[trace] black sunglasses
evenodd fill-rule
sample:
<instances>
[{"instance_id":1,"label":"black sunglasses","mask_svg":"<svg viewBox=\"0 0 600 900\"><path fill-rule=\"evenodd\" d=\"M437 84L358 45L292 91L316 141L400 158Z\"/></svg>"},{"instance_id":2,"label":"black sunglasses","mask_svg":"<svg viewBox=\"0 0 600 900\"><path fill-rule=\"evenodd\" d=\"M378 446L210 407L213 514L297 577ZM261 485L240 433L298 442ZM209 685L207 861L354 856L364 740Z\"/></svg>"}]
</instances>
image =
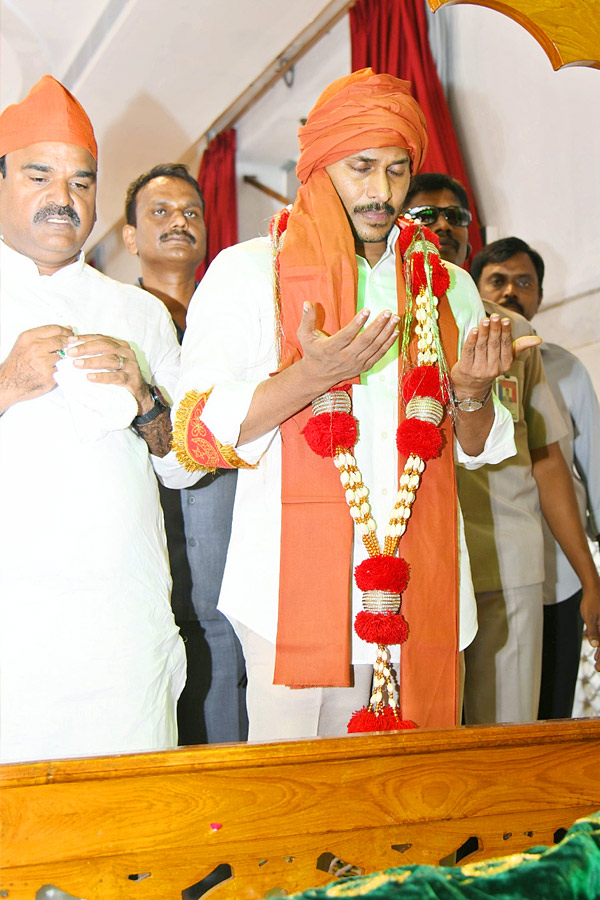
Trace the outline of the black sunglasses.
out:
<instances>
[{"instance_id":1,"label":"black sunglasses","mask_svg":"<svg viewBox=\"0 0 600 900\"><path fill-rule=\"evenodd\" d=\"M466 227L471 223L472 217L469 210L460 206L448 206L444 207L430 206L419 206L408 209L407 214L415 219L417 218L426 226L434 224L441 213L448 223L453 226L459 226Z\"/></svg>"}]
</instances>

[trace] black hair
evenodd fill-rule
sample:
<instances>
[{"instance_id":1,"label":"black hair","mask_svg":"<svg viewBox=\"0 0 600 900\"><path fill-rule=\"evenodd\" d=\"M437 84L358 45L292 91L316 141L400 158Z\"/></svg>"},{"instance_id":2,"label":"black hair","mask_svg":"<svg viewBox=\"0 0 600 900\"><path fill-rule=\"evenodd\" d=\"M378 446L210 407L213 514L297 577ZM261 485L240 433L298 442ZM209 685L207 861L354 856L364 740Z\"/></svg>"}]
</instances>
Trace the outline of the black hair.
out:
<instances>
[{"instance_id":1,"label":"black hair","mask_svg":"<svg viewBox=\"0 0 600 900\"><path fill-rule=\"evenodd\" d=\"M544 262L540 254L524 241L513 236L497 240L487 245L475 255L470 268L470 273L477 286L484 268L487 264L504 262L519 253L526 253L530 258L536 271L540 290L542 289L545 267Z\"/></svg>"},{"instance_id":2,"label":"black hair","mask_svg":"<svg viewBox=\"0 0 600 900\"><path fill-rule=\"evenodd\" d=\"M0 174L4 177L6 177L6 155L2 155L0 158Z\"/></svg>"},{"instance_id":3,"label":"black hair","mask_svg":"<svg viewBox=\"0 0 600 900\"><path fill-rule=\"evenodd\" d=\"M135 227L137 223L136 212L136 198L139 191L151 181L159 177L167 177L178 178L186 182L195 189L200 200L203 212L205 208L204 198L197 182L190 173L187 166L182 164L158 164L147 172L141 175L130 184L127 190L125 205L125 217L127 224Z\"/></svg>"},{"instance_id":4,"label":"black hair","mask_svg":"<svg viewBox=\"0 0 600 900\"><path fill-rule=\"evenodd\" d=\"M418 174L413 177L410 183L404 203L406 209L412 205L412 198L419 193L424 192L447 190L454 194L462 207L469 209L469 202L467 193L464 187L459 181L452 177L443 173L428 172Z\"/></svg>"}]
</instances>

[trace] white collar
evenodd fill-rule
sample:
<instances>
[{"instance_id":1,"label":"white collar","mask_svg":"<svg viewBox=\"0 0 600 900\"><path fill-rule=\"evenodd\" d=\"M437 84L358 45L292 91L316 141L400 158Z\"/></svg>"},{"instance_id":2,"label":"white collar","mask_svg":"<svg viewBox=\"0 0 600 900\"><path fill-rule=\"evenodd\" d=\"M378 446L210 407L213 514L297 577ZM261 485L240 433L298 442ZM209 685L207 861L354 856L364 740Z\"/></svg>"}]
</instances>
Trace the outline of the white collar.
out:
<instances>
[{"instance_id":1,"label":"white collar","mask_svg":"<svg viewBox=\"0 0 600 900\"><path fill-rule=\"evenodd\" d=\"M50 276L46 275L40 275L37 265L31 258L10 247L5 243L4 239L0 237L0 258L3 270L7 268L21 278L31 281L43 278L63 279L67 280L80 274L85 264L85 256L82 250L75 261L59 269Z\"/></svg>"},{"instance_id":2,"label":"white collar","mask_svg":"<svg viewBox=\"0 0 600 900\"><path fill-rule=\"evenodd\" d=\"M395 260L395 252L396 244L400 231L398 225L394 224L387 237L386 244L386 249L375 265L371 267L365 259L357 254L357 260L363 260L365 265L372 271L382 265L385 265L387 260L391 258Z\"/></svg>"}]
</instances>

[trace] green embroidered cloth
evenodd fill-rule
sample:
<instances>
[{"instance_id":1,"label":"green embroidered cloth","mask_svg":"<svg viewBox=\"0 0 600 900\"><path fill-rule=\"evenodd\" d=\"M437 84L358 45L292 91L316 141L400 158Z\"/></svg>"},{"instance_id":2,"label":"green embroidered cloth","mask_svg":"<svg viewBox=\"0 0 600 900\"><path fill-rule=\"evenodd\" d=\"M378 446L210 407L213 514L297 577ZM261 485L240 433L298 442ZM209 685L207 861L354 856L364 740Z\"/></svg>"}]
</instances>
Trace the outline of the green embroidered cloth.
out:
<instances>
[{"instance_id":1,"label":"green embroidered cloth","mask_svg":"<svg viewBox=\"0 0 600 900\"><path fill-rule=\"evenodd\" d=\"M439 867L423 865L413 865L396 868L371 875L340 879L330 885L293 895L294 900L324 900L328 898L364 897L373 900L478 900L491 897L501 900L595 900L600 897L600 813L579 820L571 827L561 842L551 847L534 847L526 852L457 867Z\"/></svg>"}]
</instances>

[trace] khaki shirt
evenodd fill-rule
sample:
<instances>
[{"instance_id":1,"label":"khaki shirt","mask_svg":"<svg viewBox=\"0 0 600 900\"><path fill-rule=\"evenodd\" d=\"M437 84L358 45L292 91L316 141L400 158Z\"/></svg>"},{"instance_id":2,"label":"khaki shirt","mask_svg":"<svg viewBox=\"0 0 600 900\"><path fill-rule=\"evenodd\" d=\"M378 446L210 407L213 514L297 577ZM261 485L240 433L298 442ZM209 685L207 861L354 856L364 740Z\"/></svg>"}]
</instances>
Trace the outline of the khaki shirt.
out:
<instances>
[{"instance_id":1,"label":"khaki shirt","mask_svg":"<svg viewBox=\"0 0 600 900\"><path fill-rule=\"evenodd\" d=\"M513 414L517 455L494 465L487 465L475 470L458 469L458 492L463 512L475 592L482 592L542 583L544 579L544 549L541 513L537 485L533 476L530 451L560 440L566 433L565 425L546 379L540 351L537 347L525 351L514 362L507 376L497 379L495 392ZM510 318L514 338L534 333L533 328L521 315L484 300L484 308L488 314L495 313Z\"/></svg>"}]
</instances>

